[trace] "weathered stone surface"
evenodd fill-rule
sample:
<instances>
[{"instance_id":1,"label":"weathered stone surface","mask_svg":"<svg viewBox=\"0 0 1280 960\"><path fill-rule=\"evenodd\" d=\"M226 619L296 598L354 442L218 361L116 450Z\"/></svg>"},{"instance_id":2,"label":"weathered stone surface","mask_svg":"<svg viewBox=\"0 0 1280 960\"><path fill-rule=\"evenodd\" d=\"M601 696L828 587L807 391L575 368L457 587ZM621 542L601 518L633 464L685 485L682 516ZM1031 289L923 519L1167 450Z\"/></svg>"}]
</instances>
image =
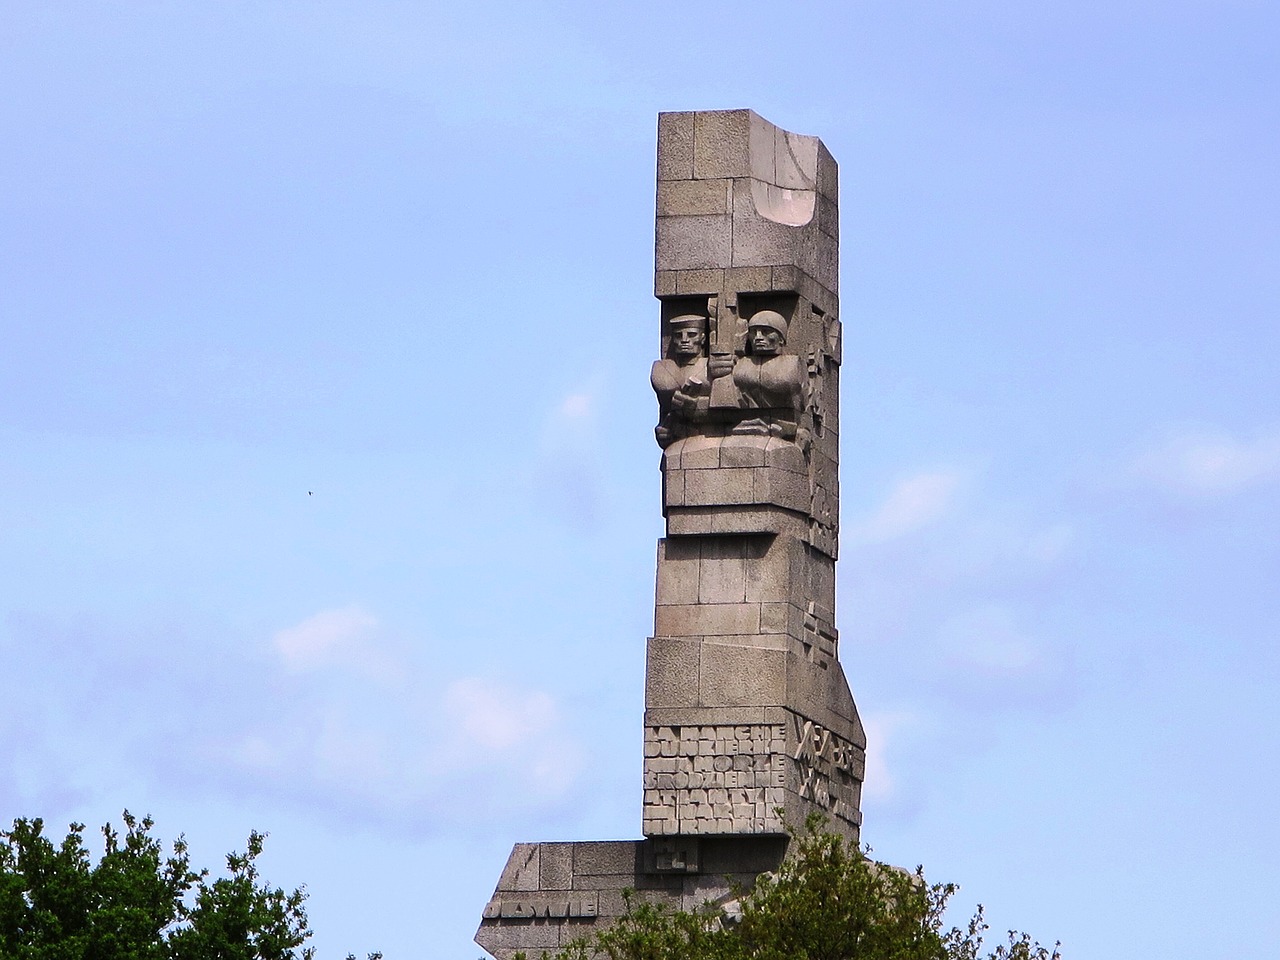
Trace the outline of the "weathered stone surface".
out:
<instances>
[{"instance_id":1,"label":"weathered stone surface","mask_svg":"<svg viewBox=\"0 0 1280 960\"><path fill-rule=\"evenodd\" d=\"M698 704L698 675L700 668L700 643L683 638L654 637L649 640L646 664L645 703L666 706L686 705L693 706Z\"/></svg>"},{"instance_id":2,"label":"weathered stone surface","mask_svg":"<svg viewBox=\"0 0 1280 960\"><path fill-rule=\"evenodd\" d=\"M671 909L688 909L710 901L727 899L734 883L749 887L758 874L777 869L785 853L786 837L745 835L725 837L659 837L647 840L519 845L534 848L536 860L571 864L568 889L529 891L497 890L485 908L475 942L500 960L509 960L521 949L534 959L615 920L625 911L624 890L633 890L633 900L660 903Z\"/></svg>"},{"instance_id":3,"label":"weathered stone surface","mask_svg":"<svg viewBox=\"0 0 1280 960\"><path fill-rule=\"evenodd\" d=\"M678 179L683 180L692 179L694 172L694 113L664 113L659 115L659 125L657 175L659 181Z\"/></svg>"},{"instance_id":4,"label":"weathered stone surface","mask_svg":"<svg viewBox=\"0 0 1280 960\"><path fill-rule=\"evenodd\" d=\"M672 216L725 215L730 212L731 180L689 180L658 182L657 205L658 216Z\"/></svg>"},{"instance_id":5,"label":"weathered stone surface","mask_svg":"<svg viewBox=\"0 0 1280 960\"><path fill-rule=\"evenodd\" d=\"M838 292L839 209L836 162L818 139L787 132L747 110L663 114L659 117L654 290L661 303L659 352L649 375L658 400L665 538L657 545L654 634L647 642L640 840L516 845L487 908L476 941L502 960L523 949L535 958L620 917L628 887L640 899L686 909L730 897L733 882L749 885L760 872L777 869L787 848L786 827L817 811L850 840L858 839L866 738L838 656L834 590L839 533L839 368L843 357Z\"/></svg>"}]
</instances>

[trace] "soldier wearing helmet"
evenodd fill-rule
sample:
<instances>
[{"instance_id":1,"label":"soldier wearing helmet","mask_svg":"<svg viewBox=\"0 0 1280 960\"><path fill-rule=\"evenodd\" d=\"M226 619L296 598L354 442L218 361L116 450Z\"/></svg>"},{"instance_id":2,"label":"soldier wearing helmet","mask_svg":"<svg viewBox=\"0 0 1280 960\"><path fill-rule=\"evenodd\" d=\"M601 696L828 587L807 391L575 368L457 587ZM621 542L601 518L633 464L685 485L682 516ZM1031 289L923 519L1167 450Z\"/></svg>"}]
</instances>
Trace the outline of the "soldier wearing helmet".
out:
<instances>
[{"instance_id":1,"label":"soldier wearing helmet","mask_svg":"<svg viewBox=\"0 0 1280 960\"><path fill-rule=\"evenodd\" d=\"M790 324L783 315L773 310L759 310L748 319L745 355L735 361L731 358L714 358L709 373L714 378L731 375L739 396L739 407L760 412L738 422L729 432L736 434L770 435L793 441L797 436L799 416L804 407L804 395L807 379L799 357L783 353Z\"/></svg>"}]
</instances>

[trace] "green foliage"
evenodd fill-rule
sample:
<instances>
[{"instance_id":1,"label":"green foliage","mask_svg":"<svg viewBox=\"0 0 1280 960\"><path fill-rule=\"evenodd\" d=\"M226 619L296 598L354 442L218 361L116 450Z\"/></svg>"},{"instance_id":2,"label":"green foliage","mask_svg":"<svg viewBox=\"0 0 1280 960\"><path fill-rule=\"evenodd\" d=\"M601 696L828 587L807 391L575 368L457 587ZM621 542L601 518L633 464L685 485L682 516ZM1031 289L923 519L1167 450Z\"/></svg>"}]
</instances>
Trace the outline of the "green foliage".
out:
<instances>
[{"instance_id":1,"label":"green foliage","mask_svg":"<svg viewBox=\"0 0 1280 960\"><path fill-rule=\"evenodd\" d=\"M953 884L927 884L921 869L913 873L873 861L837 835L822 831L820 820L811 820L804 832L794 837L788 858L775 874L761 876L750 891L737 891L737 906L732 912L710 905L696 912L673 910L628 894L626 914L613 925L558 952L555 960L586 960L601 956L614 960L1061 960L1057 945L1050 951L1025 934L1010 931L1008 942L984 955L985 923L981 906L965 929L943 929L943 913L956 888Z\"/></svg>"},{"instance_id":2,"label":"green foliage","mask_svg":"<svg viewBox=\"0 0 1280 960\"><path fill-rule=\"evenodd\" d=\"M149 835L154 823L149 817L139 820L125 810L123 838L109 824L103 827L104 853L95 865L83 843L84 824L73 824L60 846L45 837L42 819L17 819L10 831L0 831L0 956L7 960L313 960L314 950L302 946L311 935L304 908L305 892L300 888L291 893L260 883L255 861L262 852L264 835L252 832L245 853L227 855L228 876L210 882L207 871L192 871L186 843L180 836L167 857L159 841Z\"/></svg>"}]
</instances>

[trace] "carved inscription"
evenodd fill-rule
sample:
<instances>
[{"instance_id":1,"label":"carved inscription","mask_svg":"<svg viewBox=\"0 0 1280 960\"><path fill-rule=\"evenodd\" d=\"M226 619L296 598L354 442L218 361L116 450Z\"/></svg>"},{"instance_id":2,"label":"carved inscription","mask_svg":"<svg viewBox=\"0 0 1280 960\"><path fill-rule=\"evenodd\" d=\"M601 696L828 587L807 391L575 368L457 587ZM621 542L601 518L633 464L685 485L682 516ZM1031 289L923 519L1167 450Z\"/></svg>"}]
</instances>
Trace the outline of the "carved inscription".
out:
<instances>
[{"instance_id":1,"label":"carved inscription","mask_svg":"<svg viewBox=\"0 0 1280 960\"><path fill-rule=\"evenodd\" d=\"M793 713L792 720L797 739L791 758L796 767L798 793L800 797L820 807L833 816L857 825L862 821L859 806L861 784L865 767L865 750L820 725Z\"/></svg>"},{"instance_id":2,"label":"carved inscription","mask_svg":"<svg viewBox=\"0 0 1280 960\"><path fill-rule=\"evenodd\" d=\"M567 891L563 892L526 892L496 895L484 908L483 918L490 919L534 921L540 919L594 919L598 913L598 896L596 892Z\"/></svg>"},{"instance_id":3,"label":"carved inscription","mask_svg":"<svg viewBox=\"0 0 1280 960\"><path fill-rule=\"evenodd\" d=\"M785 828L777 811L785 802L786 729L784 724L756 724L752 725L668 726L646 728L644 774L644 831L646 835L746 833L779 833Z\"/></svg>"}]
</instances>

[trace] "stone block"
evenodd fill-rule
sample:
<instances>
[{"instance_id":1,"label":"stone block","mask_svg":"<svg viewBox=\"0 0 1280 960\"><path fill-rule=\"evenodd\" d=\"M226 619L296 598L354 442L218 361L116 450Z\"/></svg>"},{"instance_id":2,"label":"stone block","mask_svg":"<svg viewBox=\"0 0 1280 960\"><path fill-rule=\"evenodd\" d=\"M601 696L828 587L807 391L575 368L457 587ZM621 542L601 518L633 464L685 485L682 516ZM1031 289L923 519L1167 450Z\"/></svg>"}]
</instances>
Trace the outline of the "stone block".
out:
<instances>
[{"instance_id":1,"label":"stone block","mask_svg":"<svg viewBox=\"0 0 1280 960\"><path fill-rule=\"evenodd\" d=\"M705 604L740 603L745 600L745 558L740 555L734 556L710 557L704 556L699 565L698 595L697 602Z\"/></svg>"},{"instance_id":2,"label":"stone block","mask_svg":"<svg viewBox=\"0 0 1280 960\"><path fill-rule=\"evenodd\" d=\"M745 436L727 436L721 441L719 453L719 467L738 467L761 466L765 465L765 454L770 437Z\"/></svg>"},{"instance_id":3,"label":"stone block","mask_svg":"<svg viewBox=\"0 0 1280 960\"><path fill-rule=\"evenodd\" d=\"M818 196L818 225L821 232L837 242L839 238L839 217L837 205L825 197Z\"/></svg>"},{"instance_id":4,"label":"stone block","mask_svg":"<svg viewBox=\"0 0 1280 960\"><path fill-rule=\"evenodd\" d=\"M695 136L694 113L671 112L658 114L658 129L657 180L686 180L694 177L694 140Z\"/></svg>"},{"instance_id":5,"label":"stone block","mask_svg":"<svg viewBox=\"0 0 1280 960\"><path fill-rule=\"evenodd\" d=\"M657 636L648 640L646 660L645 702L657 706L689 706L697 704L700 663L700 645L697 640Z\"/></svg>"},{"instance_id":6,"label":"stone block","mask_svg":"<svg viewBox=\"0 0 1280 960\"><path fill-rule=\"evenodd\" d=\"M687 506L683 508L673 508L668 512L667 521L667 533L671 536L703 535L712 533L713 527L713 514L704 508L691 509Z\"/></svg>"},{"instance_id":7,"label":"stone block","mask_svg":"<svg viewBox=\"0 0 1280 960\"><path fill-rule=\"evenodd\" d=\"M699 851L699 841L692 839L647 840L642 846L645 873L654 874L691 874L695 876L699 873L700 858ZM687 880L682 879L681 889L685 890L688 886Z\"/></svg>"},{"instance_id":8,"label":"stone block","mask_svg":"<svg viewBox=\"0 0 1280 960\"><path fill-rule=\"evenodd\" d=\"M821 194L837 204L839 200L838 185L838 166L834 158L822 143L818 140L817 161L817 189Z\"/></svg>"},{"instance_id":9,"label":"stone block","mask_svg":"<svg viewBox=\"0 0 1280 960\"><path fill-rule=\"evenodd\" d=\"M794 265L783 264L771 266L771 290L775 292L799 292L801 284L801 274Z\"/></svg>"},{"instance_id":10,"label":"stone block","mask_svg":"<svg viewBox=\"0 0 1280 960\"><path fill-rule=\"evenodd\" d=\"M766 438L764 451L766 465L775 468L808 476L809 466L805 459L804 453L795 443L775 437Z\"/></svg>"},{"instance_id":11,"label":"stone block","mask_svg":"<svg viewBox=\"0 0 1280 960\"><path fill-rule=\"evenodd\" d=\"M837 301L834 290L821 284L814 276L811 269L798 259L799 284L798 291L800 296L826 312L835 312L835 305ZM812 243L817 242L811 234L806 237L807 242ZM833 249L837 248L838 244L828 242L824 244Z\"/></svg>"},{"instance_id":12,"label":"stone block","mask_svg":"<svg viewBox=\"0 0 1280 960\"><path fill-rule=\"evenodd\" d=\"M785 836L756 836L739 838L726 837L700 841L700 850L704 874L718 876L745 874L753 877L763 872L776 870L781 864L787 849L789 838Z\"/></svg>"},{"instance_id":13,"label":"stone block","mask_svg":"<svg viewBox=\"0 0 1280 960\"><path fill-rule=\"evenodd\" d=\"M680 902L680 893L683 878L679 876L663 877L664 886L656 888L648 885L650 878L641 876L647 885L634 884L631 896L632 903L649 902L674 907ZM618 917L625 913L626 899L623 895L623 888L600 890L599 908L602 917Z\"/></svg>"},{"instance_id":14,"label":"stone block","mask_svg":"<svg viewBox=\"0 0 1280 960\"><path fill-rule=\"evenodd\" d=\"M680 469L668 469L663 471L662 481L663 491L663 507L684 506L686 501L685 494L685 472Z\"/></svg>"},{"instance_id":15,"label":"stone block","mask_svg":"<svg viewBox=\"0 0 1280 960\"><path fill-rule=\"evenodd\" d=\"M655 272L655 280L654 293L656 297L663 297L673 295L677 292L677 272L668 270L659 270Z\"/></svg>"},{"instance_id":16,"label":"stone block","mask_svg":"<svg viewBox=\"0 0 1280 960\"><path fill-rule=\"evenodd\" d=\"M731 266L773 266L780 263L797 263L801 252L799 242L807 231L767 220L757 212L756 201L751 189L751 181L735 181L733 195L733 228L731 258L725 264Z\"/></svg>"},{"instance_id":17,"label":"stone block","mask_svg":"<svg viewBox=\"0 0 1280 960\"><path fill-rule=\"evenodd\" d=\"M787 518L782 511L764 505L750 504L738 506L726 506L715 512L712 518L711 532L719 534L776 534L787 529Z\"/></svg>"},{"instance_id":18,"label":"stone block","mask_svg":"<svg viewBox=\"0 0 1280 960\"><path fill-rule=\"evenodd\" d=\"M725 278L725 285L732 291L736 293L767 292L771 290L771 271L768 266L760 267L733 267L726 271Z\"/></svg>"},{"instance_id":19,"label":"stone block","mask_svg":"<svg viewBox=\"0 0 1280 960\"><path fill-rule=\"evenodd\" d=\"M720 468L718 469L686 470L684 506L708 506L748 504L756 501L754 473L763 468Z\"/></svg>"},{"instance_id":20,"label":"stone block","mask_svg":"<svg viewBox=\"0 0 1280 960\"><path fill-rule=\"evenodd\" d=\"M771 184L775 182L775 145L777 128L753 112L748 112L749 175L754 179Z\"/></svg>"},{"instance_id":21,"label":"stone block","mask_svg":"<svg viewBox=\"0 0 1280 960\"><path fill-rule=\"evenodd\" d=\"M814 284L828 291L838 290L838 245L831 237L824 234L816 228L797 235L790 247L793 259ZM812 302L820 302L818 296L805 296ZM802 295L805 295L804 284L802 284ZM737 231L735 230L735 249L737 238Z\"/></svg>"},{"instance_id":22,"label":"stone block","mask_svg":"<svg viewBox=\"0 0 1280 960\"><path fill-rule=\"evenodd\" d=\"M823 667L793 652L787 652L785 666L788 707L865 749L865 734L838 662L832 662Z\"/></svg>"},{"instance_id":23,"label":"stone block","mask_svg":"<svg viewBox=\"0 0 1280 960\"><path fill-rule=\"evenodd\" d=\"M639 851L639 841L594 841L573 843L573 866L575 878L590 875L625 875L634 877L640 864Z\"/></svg>"},{"instance_id":24,"label":"stone block","mask_svg":"<svg viewBox=\"0 0 1280 960\"><path fill-rule=\"evenodd\" d=\"M729 202L732 180L675 180L677 181L659 181L657 191L657 216L662 217L676 217L706 215L724 215L730 212Z\"/></svg>"},{"instance_id":25,"label":"stone block","mask_svg":"<svg viewBox=\"0 0 1280 960\"><path fill-rule=\"evenodd\" d=\"M724 277L724 269L680 270L676 275L676 292L682 295L718 295L723 287Z\"/></svg>"},{"instance_id":26,"label":"stone block","mask_svg":"<svg viewBox=\"0 0 1280 960\"><path fill-rule=\"evenodd\" d=\"M573 843L544 843L540 845L540 865L539 869L540 889L548 891L571 889L573 870Z\"/></svg>"},{"instance_id":27,"label":"stone block","mask_svg":"<svg viewBox=\"0 0 1280 960\"><path fill-rule=\"evenodd\" d=\"M749 153L751 112L746 110L696 112L694 116L693 177L699 179L746 177L751 173Z\"/></svg>"},{"instance_id":28,"label":"stone block","mask_svg":"<svg viewBox=\"0 0 1280 960\"><path fill-rule=\"evenodd\" d=\"M497 885L497 890L502 892L527 891L535 891L539 889L540 875L540 845L535 843L518 843L514 847Z\"/></svg>"},{"instance_id":29,"label":"stone block","mask_svg":"<svg viewBox=\"0 0 1280 960\"><path fill-rule=\"evenodd\" d=\"M788 602L765 602L760 605L761 631L765 633L796 635L789 629L788 616L788 611L793 608Z\"/></svg>"},{"instance_id":30,"label":"stone block","mask_svg":"<svg viewBox=\"0 0 1280 960\"><path fill-rule=\"evenodd\" d=\"M699 583L700 545L698 538L686 538L674 537L660 541L659 556L657 570L656 605L698 603Z\"/></svg>"},{"instance_id":31,"label":"stone block","mask_svg":"<svg viewBox=\"0 0 1280 960\"><path fill-rule=\"evenodd\" d=\"M700 699L702 703L711 706L782 704L786 702L786 654L773 650L732 646L711 642L701 644Z\"/></svg>"},{"instance_id":32,"label":"stone block","mask_svg":"<svg viewBox=\"0 0 1280 960\"><path fill-rule=\"evenodd\" d=\"M732 262L732 235L730 217L707 215L703 216L659 217L657 223L656 257L658 270L694 270L729 266Z\"/></svg>"},{"instance_id":33,"label":"stone block","mask_svg":"<svg viewBox=\"0 0 1280 960\"><path fill-rule=\"evenodd\" d=\"M516 950L534 951L539 950L557 951L561 945L560 932L564 924L555 921L529 922L508 922L483 924L475 938L477 943L495 956L506 957ZM532 957L539 956L533 952Z\"/></svg>"},{"instance_id":34,"label":"stone block","mask_svg":"<svg viewBox=\"0 0 1280 960\"><path fill-rule=\"evenodd\" d=\"M708 470L719 466L719 453L720 439L714 437L696 436L685 439L680 445L680 465L683 470Z\"/></svg>"},{"instance_id":35,"label":"stone block","mask_svg":"<svg viewBox=\"0 0 1280 960\"><path fill-rule=\"evenodd\" d=\"M699 555L702 560L741 559L746 555L746 538L733 536L725 537L708 537L699 539Z\"/></svg>"},{"instance_id":36,"label":"stone block","mask_svg":"<svg viewBox=\"0 0 1280 960\"><path fill-rule=\"evenodd\" d=\"M768 222L788 228L807 228L802 232L796 232L789 235L794 239L798 236L802 241L812 235L809 226L814 225L817 203L817 193L811 190L792 190L754 181L750 182L751 205L756 216ZM790 248L794 251L802 250L803 246L797 245Z\"/></svg>"},{"instance_id":37,"label":"stone block","mask_svg":"<svg viewBox=\"0 0 1280 960\"><path fill-rule=\"evenodd\" d=\"M744 558L745 596L746 601L785 601L790 597L793 587L791 552L793 548L792 544L775 538L761 552L758 548Z\"/></svg>"},{"instance_id":38,"label":"stone block","mask_svg":"<svg viewBox=\"0 0 1280 960\"><path fill-rule=\"evenodd\" d=\"M655 727L663 725L676 726L699 724L713 726L727 724L784 724L789 722L789 712L781 705L674 707L647 707L644 716L645 727Z\"/></svg>"},{"instance_id":39,"label":"stone block","mask_svg":"<svg viewBox=\"0 0 1280 960\"><path fill-rule=\"evenodd\" d=\"M655 608L655 634L660 637L712 637L759 633L759 604L715 604L669 605Z\"/></svg>"},{"instance_id":40,"label":"stone block","mask_svg":"<svg viewBox=\"0 0 1280 960\"><path fill-rule=\"evenodd\" d=\"M813 191L817 189L819 142L816 137L794 134L775 127L775 175L773 183L782 188Z\"/></svg>"},{"instance_id":41,"label":"stone block","mask_svg":"<svg viewBox=\"0 0 1280 960\"><path fill-rule=\"evenodd\" d=\"M810 494L807 477L781 469L764 467L753 469L753 502L772 504L807 515L810 505ZM689 496L689 480L686 480L686 502L702 503L702 500L691 500Z\"/></svg>"},{"instance_id":42,"label":"stone block","mask_svg":"<svg viewBox=\"0 0 1280 960\"><path fill-rule=\"evenodd\" d=\"M681 453L685 440L681 439L674 442L663 450L660 462L660 470L664 473L668 471L681 469Z\"/></svg>"}]
</instances>

